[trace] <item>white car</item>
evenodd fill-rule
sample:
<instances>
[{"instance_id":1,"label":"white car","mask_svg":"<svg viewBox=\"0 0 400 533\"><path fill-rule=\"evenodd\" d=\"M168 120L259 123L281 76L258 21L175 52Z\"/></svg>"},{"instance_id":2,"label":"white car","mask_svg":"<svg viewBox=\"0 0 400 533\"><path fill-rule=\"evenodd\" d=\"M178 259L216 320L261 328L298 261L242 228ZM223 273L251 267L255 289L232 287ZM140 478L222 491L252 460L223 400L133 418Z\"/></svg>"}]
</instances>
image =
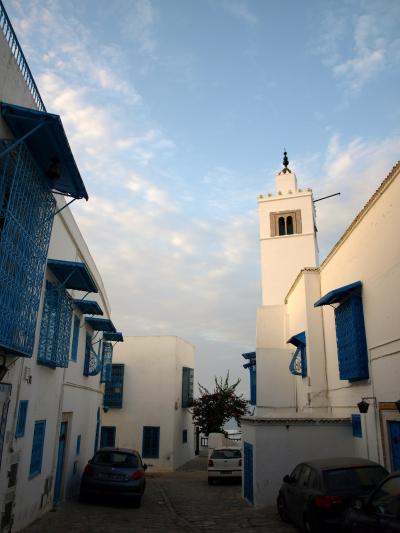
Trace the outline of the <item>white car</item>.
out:
<instances>
[{"instance_id":1,"label":"white car","mask_svg":"<svg viewBox=\"0 0 400 533\"><path fill-rule=\"evenodd\" d=\"M240 448L221 447L213 449L209 455L208 464L208 483L211 484L221 478L242 478L242 454Z\"/></svg>"}]
</instances>

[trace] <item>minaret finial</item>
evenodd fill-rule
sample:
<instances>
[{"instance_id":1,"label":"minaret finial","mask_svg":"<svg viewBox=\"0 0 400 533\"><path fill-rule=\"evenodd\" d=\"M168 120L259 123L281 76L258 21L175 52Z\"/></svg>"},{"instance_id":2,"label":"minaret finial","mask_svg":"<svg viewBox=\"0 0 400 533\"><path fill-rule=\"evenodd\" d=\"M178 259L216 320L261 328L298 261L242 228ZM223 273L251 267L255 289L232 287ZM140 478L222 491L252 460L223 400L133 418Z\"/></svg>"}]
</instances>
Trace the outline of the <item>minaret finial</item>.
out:
<instances>
[{"instance_id":1,"label":"minaret finial","mask_svg":"<svg viewBox=\"0 0 400 533\"><path fill-rule=\"evenodd\" d=\"M284 154L283 161L284 168L283 168L282 172L284 173L289 172L289 173L291 172L289 168L288 169L289 161L289 160L287 156L287 152L285 148L283 154Z\"/></svg>"}]
</instances>

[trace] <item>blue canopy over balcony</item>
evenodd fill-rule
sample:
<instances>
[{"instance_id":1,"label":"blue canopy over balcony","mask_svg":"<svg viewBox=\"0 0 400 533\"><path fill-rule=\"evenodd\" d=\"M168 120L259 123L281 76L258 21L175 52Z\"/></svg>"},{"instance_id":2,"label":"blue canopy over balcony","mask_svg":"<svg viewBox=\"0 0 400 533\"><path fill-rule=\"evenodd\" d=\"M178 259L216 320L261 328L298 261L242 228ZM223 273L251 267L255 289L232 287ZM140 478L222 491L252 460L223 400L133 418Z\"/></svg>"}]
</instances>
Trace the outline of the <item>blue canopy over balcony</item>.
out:
<instances>
[{"instance_id":1,"label":"blue canopy over balcony","mask_svg":"<svg viewBox=\"0 0 400 533\"><path fill-rule=\"evenodd\" d=\"M76 199L84 198L88 201L88 195L74 158L66 135L59 115L49 113L6 103L1 103L1 114L15 138L15 142L6 150L0 153L0 157L23 141L31 153L43 175L46 176L49 186L52 190Z\"/></svg>"},{"instance_id":2,"label":"blue canopy over balcony","mask_svg":"<svg viewBox=\"0 0 400 533\"><path fill-rule=\"evenodd\" d=\"M340 303L349 295L360 290L362 286L362 281L358 281L348 285L335 289L331 291L314 303L314 307L329 305L335 303Z\"/></svg>"},{"instance_id":3,"label":"blue canopy over balcony","mask_svg":"<svg viewBox=\"0 0 400 533\"><path fill-rule=\"evenodd\" d=\"M116 329L114 325L110 319L98 318L86 318L85 321L94 331L99 331L116 333Z\"/></svg>"},{"instance_id":4,"label":"blue canopy over balcony","mask_svg":"<svg viewBox=\"0 0 400 533\"><path fill-rule=\"evenodd\" d=\"M97 286L85 264L80 262L68 261L52 259L48 259L47 264L48 267L53 273L64 288L96 293L98 292Z\"/></svg>"},{"instance_id":5,"label":"blue canopy over balcony","mask_svg":"<svg viewBox=\"0 0 400 533\"><path fill-rule=\"evenodd\" d=\"M122 342L124 341L123 336L121 332L105 332L103 336L103 339L107 341L116 342Z\"/></svg>"},{"instance_id":6,"label":"blue canopy over balcony","mask_svg":"<svg viewBox=\"0 0 400 533\"><path fill-rule=\"evenodd\" d=\"M103 315L103 312L101 308L97 302L93 300L88 300L74 299L73 302L76 307L83 313L81 314L98 315Z\"/></svg>"}]
</instances>

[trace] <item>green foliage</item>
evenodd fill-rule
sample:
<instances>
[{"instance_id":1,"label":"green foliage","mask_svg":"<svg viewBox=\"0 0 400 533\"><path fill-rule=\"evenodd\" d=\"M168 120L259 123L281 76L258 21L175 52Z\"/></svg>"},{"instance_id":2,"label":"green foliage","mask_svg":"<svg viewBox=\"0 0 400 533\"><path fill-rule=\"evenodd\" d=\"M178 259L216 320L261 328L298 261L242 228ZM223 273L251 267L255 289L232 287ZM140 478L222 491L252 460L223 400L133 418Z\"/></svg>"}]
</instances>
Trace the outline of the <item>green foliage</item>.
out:
<instances>
[{"instance_id":1,"label":"green foliage","mask_svg":"<svg viewBox=\"0 0 400 533\"><path fill-rule=\"evenodd\" d=\"M192 411L194 423L199 427L201 432L207 435L214 432L224 432L223 427L226 422L234 417L240 427L240 417L244 416L248 411L248 406L247 402L242 395L238 395L235 391L240 382L240 378L233 384L229 385L229 371L225 379L221 378L218 380L215 376L215 388L213 392L209 392L206 388L199 384L200 397L193 402Z\"/></svg>"}]
</instances>

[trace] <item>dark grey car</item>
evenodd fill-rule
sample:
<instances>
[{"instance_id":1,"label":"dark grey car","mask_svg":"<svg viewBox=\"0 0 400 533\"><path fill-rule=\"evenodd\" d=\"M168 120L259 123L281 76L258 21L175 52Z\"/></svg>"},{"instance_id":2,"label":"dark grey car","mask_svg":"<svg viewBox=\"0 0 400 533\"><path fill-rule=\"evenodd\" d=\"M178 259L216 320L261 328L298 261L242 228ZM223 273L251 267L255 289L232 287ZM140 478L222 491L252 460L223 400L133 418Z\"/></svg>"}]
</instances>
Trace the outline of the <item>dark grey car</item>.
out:
<instances>
[{"instance_id":1,"label":"dark grey car","mask_svg":"<svg viewBox=\"0 0 400 533\"><path fill-rule=\"evenodd\" d=\"M307 533L324 533L328 531L338 532L343 524L344 512L355 499L366 496L389 474L380 464L361 458L331 458L329 459L313 460L300 463L289 476L285 476L278 497L277 505L279 514L283 520L291 521Z\"/></svg>"},{"instance_id":2,"label":"dark grey car","mask_svg":"<svg viewBox=\"0 0 400 533\"><path fill-rule=\"evenodd\" d=\"M94 457L90 460L86 466L82 477L80 491L80 500L84 501L94 496L100 497L105 496L111 497L113 496L127 498L131 501L134 506L139 507L145 488L145 472L147 465L143 464L140 454L136 451L131 449L117 448L102 448L95 453Z\"/></svg>"}]
</instances>

